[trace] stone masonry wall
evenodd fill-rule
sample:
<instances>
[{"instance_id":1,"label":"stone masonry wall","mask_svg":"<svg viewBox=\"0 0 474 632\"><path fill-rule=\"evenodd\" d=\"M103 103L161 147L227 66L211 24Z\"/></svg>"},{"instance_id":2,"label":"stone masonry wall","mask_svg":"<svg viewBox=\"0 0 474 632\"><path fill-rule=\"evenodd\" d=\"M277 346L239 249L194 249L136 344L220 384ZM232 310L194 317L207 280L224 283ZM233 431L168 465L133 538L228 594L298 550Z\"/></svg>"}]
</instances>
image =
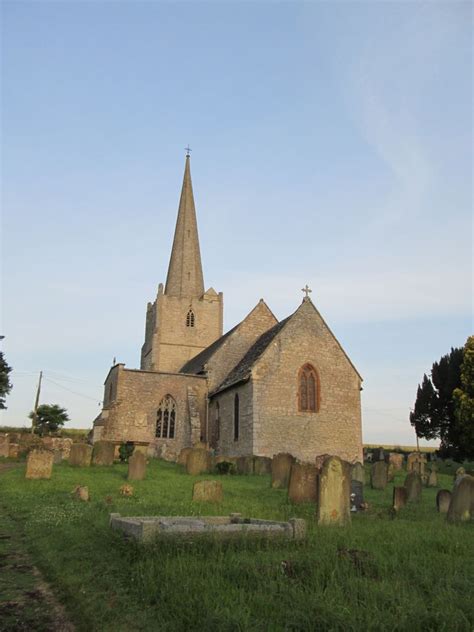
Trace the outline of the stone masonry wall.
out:
<instances>
[{"instance_id":1,"label":"stone masonry wall","mask_svg":"<svg viewBox=\"0 0 474 632\"><path fill-rule=\"evenodd\" d=\"M219 455L234 456L247 456L255 453L253 443L252 420L253 415L252 406L252 386L251 381L218 394L212 400L209 407L209 435L212 435L213 425L216 415L216 405L219 404L220 433L219 439L217 443L217 452ZM239 396L239 438L236 442L234 439L234 404L236 392Z\"/></svg>"},{"instance_id":2,"label":"stone masonry wall","mask_svg":"<svg viewBox=\"0 0 474 632\"><path fill-rule=\"evenodd\" d=\"M313 462L316 456L325 453L338 456L349 461L362 461L362 442L360 396L360 378L310 301L305 301L256 363L252 371L254 453L271 457L278 452L289 452L302 461ZM318 373L320 382L320 410L315 413L298 411L298 371L306 363L311 363Z\"/></svg>"}]
</instances>

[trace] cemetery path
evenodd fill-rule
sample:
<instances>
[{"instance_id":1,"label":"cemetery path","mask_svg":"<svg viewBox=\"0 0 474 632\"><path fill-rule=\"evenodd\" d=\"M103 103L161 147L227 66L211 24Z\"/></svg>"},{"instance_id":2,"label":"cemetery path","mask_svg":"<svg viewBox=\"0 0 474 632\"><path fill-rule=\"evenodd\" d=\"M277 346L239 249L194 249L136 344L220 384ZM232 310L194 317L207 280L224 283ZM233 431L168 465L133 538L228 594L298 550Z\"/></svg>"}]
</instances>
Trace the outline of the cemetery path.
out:
<instances>
[{"instance_id":1,"label":"cemetery path","mask_svg":"<svg viewBox=\"0 0 474 632\"><path fill-rule=\"evenodd\" d=\"M51 589L34 563L25 546L22 525L13 519L0 501L0 630L11 632L74 632L75 628L68 618L64 608L55 597ZM1 463L0 468L0 478L4 472L19 466L18 463Z\"/></svg>"}]
</instances>

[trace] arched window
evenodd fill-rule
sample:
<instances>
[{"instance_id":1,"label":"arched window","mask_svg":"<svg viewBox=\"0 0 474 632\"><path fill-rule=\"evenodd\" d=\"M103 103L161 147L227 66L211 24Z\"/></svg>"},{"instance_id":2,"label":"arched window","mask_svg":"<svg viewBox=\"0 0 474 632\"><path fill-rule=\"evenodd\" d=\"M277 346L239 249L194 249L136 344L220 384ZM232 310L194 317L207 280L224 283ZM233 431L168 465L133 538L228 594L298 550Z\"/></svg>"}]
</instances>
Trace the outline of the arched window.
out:
<instances>
[{"instance_id":1,"label":"arched window","mask_svg":"<svg viewBox=\"0 0 474 632\"><path fill-rule=\"evenodd\" d=\"M175 401L170 395L166 395L161 401L157 413L155 436L158 438L173 439L175 438L176 419L176 405Z\"/></svg>"},{"instance_id":2,"label":"arched window","mask_svg":"<svg viewBox=\"0 0 474 632\"><path fill-rule=\"evenodd\" d=\"M186 321L186 326L189 327L194 327L195 325L195 317L194 313L192 309L190 309L187 314Z\"/></svg>"},{"instance_id":3,"label":"arched window","mask_svg":"<svg viewBox=\"0 0 474 632\"><path fill-rule=\"evenodd\" d=\"M317 412L319 408L319 379L316 370L309 364L305 364L300 370L298 376L298 410L302 412Z\"/></svg>"},{"instance_id":4,"label":"arched window","mask_svg":"<svg viewBox=\"0 0 474 632\"><path fill-rule=\"evenodd\" d=\"M234 441L237 441L239 438L239 424L240 420L239 417L240 413L239 408L239 395L235 393L234 402Z\"/></svg>"}]
</instances>

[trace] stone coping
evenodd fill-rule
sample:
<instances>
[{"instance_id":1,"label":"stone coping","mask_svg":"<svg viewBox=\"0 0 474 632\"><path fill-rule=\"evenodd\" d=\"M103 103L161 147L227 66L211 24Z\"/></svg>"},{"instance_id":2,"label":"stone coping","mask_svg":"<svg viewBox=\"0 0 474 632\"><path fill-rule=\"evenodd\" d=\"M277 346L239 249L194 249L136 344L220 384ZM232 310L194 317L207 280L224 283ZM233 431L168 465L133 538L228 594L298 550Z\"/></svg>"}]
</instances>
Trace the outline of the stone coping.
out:
<instances>
[{"instance_id":1,"label":"stone coping","mask_svg":"<svg viewBox=\"0 0 474 632\"><path fill-rule=\"evenodd\" d=\"M161 516L123 517L118 513L110 513L110 527L121 531L126 535L134 538L139 541L146 542L158 537L179 537L212 536L221 539L228 539L242 537L301 539L306 535L306 520L293 518L286 522L282 522L249 518L244 518L239 514L232 514L228 516Z\"/></svg>"}]
</instances>

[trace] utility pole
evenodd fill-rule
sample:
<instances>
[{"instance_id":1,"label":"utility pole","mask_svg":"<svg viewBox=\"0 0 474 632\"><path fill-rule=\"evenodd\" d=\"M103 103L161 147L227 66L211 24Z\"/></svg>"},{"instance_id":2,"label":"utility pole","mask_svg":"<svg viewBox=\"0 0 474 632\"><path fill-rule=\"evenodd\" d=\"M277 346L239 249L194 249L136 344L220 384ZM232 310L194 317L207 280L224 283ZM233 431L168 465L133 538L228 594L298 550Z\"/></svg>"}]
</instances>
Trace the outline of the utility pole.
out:
<instances>
[{"instance_id":1,"label":"utility pole","mask_svg":"<svg viewBox=\"0 0 474 632\"><path fill-rule=\"evenodd\" d=\"M38 408L40 395L42 379L43 372L41 371L40 370L39 378L36 395L33 413L31 432L33 434L37 419L37 410Z\"/></svg>"}]
</instances>

